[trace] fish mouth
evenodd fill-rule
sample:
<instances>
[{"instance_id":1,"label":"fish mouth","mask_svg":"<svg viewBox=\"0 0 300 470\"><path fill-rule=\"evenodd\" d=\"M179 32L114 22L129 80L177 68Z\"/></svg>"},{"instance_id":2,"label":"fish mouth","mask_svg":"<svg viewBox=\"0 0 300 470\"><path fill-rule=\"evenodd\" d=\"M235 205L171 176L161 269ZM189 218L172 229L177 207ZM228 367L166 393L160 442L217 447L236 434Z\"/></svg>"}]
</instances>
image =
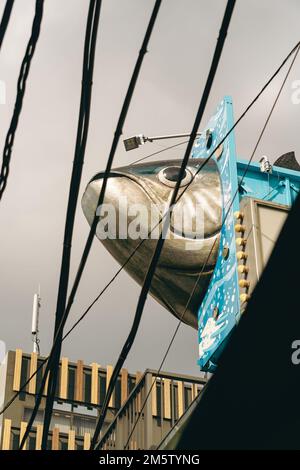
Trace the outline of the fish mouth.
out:
<instances>
[{"instance_id":1,"label":"fish mouth","mask_svg":"<svg viewBox=\"0 0 300 470\"><path fill-rule=\"evenodd\" d=\"M194 231L182 228L182 230L178 229L173 222L172 216L169 225L169 229L171 233L178 238L186 239L192 241L202 240L206 240L211 239L219 235L220 231L220 227L217 227L215 231L210 231L209 233L203 232L201 237L196 233ZM153 195L152 191L148 188L140 183L137 178L131 177L133 176L123 175L130 180L139 187L139 190L143 192L149 199L150 203L154 205L163 204L164 202L163 200L159 199ZM160 211L160 222L163 224L169 209L169 204L165 204L165 212ZM178 193L180 197L182 191ZM173 212L175 209L176 205L174 205Z\"/></svg>"},{"instance_id":2,"label":"fish mouth","mask_svg":"<svg viewBox=\"0 0 300 470\"><path fill-rule=\"evenodd\" d=\"M194 231L190 231L185 229L181 230L176 227L173 222L172 217L169 224L169 229L171 233L175 235L176 237L186 239L191 241L194 240L207 240L215 237L220 234L220 227L217 227L215 231L207 233L204 230L203 236L199 237ZM151 191L150 191L145 187L141 185L139 181L135 178L131 178L130 176L126 176L139 186L139 189L145 193L151 202L151 203L156 205L164 202L161 200L157 200L154 196ZM168 211L170 205L166 205L166 210L164 213L160 213L162 223L163 222ZM179 199L182 192L182 190L179 194ZM176 203L178 205L178 197ZM174 210L176 206L175 204L173 210ZM185 186L181 189L184 190Z\"/></svg>"},{"instance_id":3,"label":"fish mouth","mask_svg":"<svg viewBox=\"0 0 300 470\"><path fill-rule=\"evenodd\" d=\"M159 208L159 219L158 223L161 229L169 209L169 204L174 188L170 189L168 198L162 197L153 190L153 188L144 181L142 182L138 176L120 171L112 171L107 178L107 183L106 194L109 189L110 182L118 179L129 182L127 189L133 190L134 186L136 191L140 191L146 198L144 201L145 208L149 208L150 206ZM176 212L184 212L184 207L180 209L180 198L187 199L186 186L182 186L179 190L177 201L174 205L172 210L172 214L169 221L169 229L170 235L172 235L178 239L184 239L190 241L199 241L212 239L219 235L221 227L220 218L218 222L215 217L214 224L209 224L209 230L202 229L200 234L197 230L191 230L190 226L186 227L182 226L178 227L175 222ZM90 183L97 181L102 180L105 174L103 171L91 179ZM188 200L189 206L194 205L195 201ZM123 193L126 194L126 184L124 184L124 189ZM105 196L105 201L110 198ZM131 184L133 188L129 188Z\"/></svg>"},{"instance_id":4,"label":"fish mouth","mask_svg":"<svg viewBox=\"0 0 300 470\"><path fill-rule=\"evenodd\" d=\"M157 301L179 319L183 313L186 309L184 322L197 330L197 312L205 293L215 266L218 254L222 213L222 199L220 178L214 166L202 179L196 176L189 187L183 185L179 190L179 198L172 209L172 215L167 222L169 228L150 288L150 293ZM117 222L117 230L114 237L101 238L98 231L99 225L103 220L103 214L99 218L96 234L102 243L119 264L125 265L125 270L138 284L142 285L164 224L165 214L168 209L174 188L162 184L158 177L159 171L171 163L165 161L143 166L137 169L134 167L118 168L109 172L104 200L101 209L106 205L112 206L115 210ZM101 172L92 178L85 191L82 200L83 211L90 225L94 219L97 207L105 173ZM145 219L141 219L140 224L147 236L134 238L130 236L129 229L135 218L131 207L139 204L144 207ZM198 234L194 223L196 202L203 208L203 230ZM188 213L191 221L191 228L179 226L180 216ZM126 220L126 236L120 236L121 218L128 209ZM120 203L123 197L127 202L127 210ZM156 222L153 226L151 217L154 213ZM155 234L155 225L158 226Z\"/></svg>"},{"instance_id":5,"label":"fish mouth","mask_svg":"<svg viewBox=\"0 0 300 470\"><path fill-rule=\"evenodd\" d=\"M220 229L217 229L214 233L205 235L205 233L203 237L199 237L192 232L186 232L188 231L181 232L183 231L178 230L171 225L170 226L170 231L175 235L178 237L181 237L187 240L191 241L208 240L213 239L220 234Z\"/></svg>"}]
</instances>

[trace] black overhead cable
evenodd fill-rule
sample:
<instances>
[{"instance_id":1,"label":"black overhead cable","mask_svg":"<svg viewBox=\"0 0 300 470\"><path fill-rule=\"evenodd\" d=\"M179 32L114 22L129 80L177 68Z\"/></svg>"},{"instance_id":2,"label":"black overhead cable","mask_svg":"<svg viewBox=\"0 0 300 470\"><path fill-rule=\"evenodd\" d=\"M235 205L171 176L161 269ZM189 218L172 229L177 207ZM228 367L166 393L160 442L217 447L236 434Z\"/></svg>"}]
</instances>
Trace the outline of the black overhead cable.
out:
<instances>
[{"instance_id":1,"label":"black overhead cable","mask_svg":"<svg viewBox=\"0 0 300 470\"><path fill-rule=\"evenodd\" d=\"M31 417L28 424L20 446L22 448L29 433L39 407L47 376L49 370L49 377L44 419L42 442L42 449L46 449L47 443L48 433L50 425L57 381L57 372L60 358L62 331L59 327L64 314L68 287L72 240L74 224L82 171L89 126L90 110L92 90L92 83L95 53L100 12L101 0L90 0L86 28L83 59L81 93L81 97L78 121L77 132L71 180L70 185L65 227L62 258L58 293L56 310L53 349L51 360L48 361L46 369Z\"/></svg>"},{"instance_id":2,"label":"black overhead cable","mask_svg":"<svg viewBox=\"0 0 300 470\"><path fill-rule=\"evenodd\" d=\"M120 114L114 136L102 182L102 185L96 208L100 208L103 203L107 182L111 169L116 149L121 135L123 131L123 127L131 100L139 74L143 59L147 52L147 48L161 3L161 0L156 0L152 13L138 57L128 88ZM90 251L98 222L100 217L96 210L94 217L84 249L71 291L64 314L62 329L66 321L75 297Z\"/></svg>"},{"instance_id":3,"label":"black overhead cable","mask_svg":"<svg viewBox=\"0 0 300 470\"><path fill-rule=\"evenodd\" d=\"M210 154L208 158L204 163L208 161L212 157L216 150L227 138L245 116L270 84L275 78L291 56L300 46L300 42L298 42L289 53L271 77L262 88L260 91L247 107L227 133L215 147ZM143 243L145 240L143 239L132 252L127 259L97 296L87 308L84 312L63 337L63 340L66 339L73 330L85 317L98 300L118 276ZM3 407L0 412L0 416L4 413L15 400L21 392L23 392L31 380L38 372L47 361L51 358L56 342L55 342L51 349L49 356L43 359L37 369L27 380L13 396ZM182 194L178 197L177 202L180 200ZM160 223L166 215L165 213L159 223ZM189 187L192 181L186 186ZM148 235L149 237L151 234L151 230ZM61 322L60 327L59 332L62 326ZM155 226L152 230L153 230L157 227ZM203 168L202 166L199 171ZM161 152L165 150L164 148ZM153 155L148 155L149 157Z\"/></svg>"},{"instance_id":4,"label":"black overhead cable","mask_svg":"<svg viewBox=\"0 0 300 470\"><path fill-rule=\"evenodd\" d=\"M289 53L278 68L256 96L247 107L246 109L231 128L225 136L215 147L211 153L208 158L210 159L213 155L215 151L226 139L239 123L241 120L251 108L259 98L268 86L278 74L283 67L287 61L299 46L300 42L299 41L296 45ZM64 336L62 340L66 339L76 326L83 320L90 310L95 304L106 290L111 285L145 240L143 239L140 243L130 255L124 263L97 296L84 312L81 316L73 325ZM43 359L40 365L34 373L29 377L25 383L21 385L20 389L4 406L0 412L0 416L4 413L26 387L32 379L42 367L44 363L46 363L52 355L53 348L52 346L49 356ZM177 201L179 200L181 196L179 196ZM188 186L192 183L190 183L186 186ZM163 220L161 219L159 223ZM151 235L151 232L148 234ZM150 157L151 155L147 156Z\"/></svg>"},{"instance_id":5,"label":"black overhead cable","mask_svg":"<svg viewBox=\"0 0 300 470\"><path fill-rule=\"evenodd\" d=\"M208 158L211 158L215 151L226 139L238 124L245 115L259 98L263 92L272 81L277 75L290 57L295 51L299 46L300 43L297 43L295 47L289 53L279 67L257 95L231 128L225 136L216 146L213 150ZM145 240L141 240L140 244L139 244L115 274L84 312L81 317L77 320L64 336L62 340L66 339L73 330L84 318L93 306L99 299L102 295L113 282L117 277L132 257L142 244ZM52 349L49 356L43 359L41 364L38 368L36 372L34 372L15 394L0 411L0 415L3 414L18 396L26 387L30 381L37 373L41 368L41 367L49 358L52 354ZM181 198L179 196L178 200ZM159 223L163 220L161 219ZM187 186L189 186L190 182Z\"/></svg>"},{"instance_id":6,"label":"black overhead cable","mask_svg":"<svg viewBox=\"0 0 300 470\"><path fill-rule=\"evenodd\" d=\"M0 49L1 49L4 37L6 32L13 6L14 2L14 0L7 0L6 3L3 13L0 25Z\"/></svg>"},{"instance_id":7,"label":"black overhead cable","mask_svg":"<svg viewBox=\"0 0 300 470\"><path fill-rule=\"evenodd\" d=\"M274 109L291 70L298 54L300 45L300 42L298 42L272 76L238 119L212 151L208 157L196 172L192 179L187 185L176 201L176 204L184 193L192 183L195 177L203 168L212 157L218 147L225 141L241 120L251 108L267 87L278 74L292 54L296 51L295 55L289 67L286 75L266 122L261 134L256 145L258 145ZM143 243L144 243L145 239L142 239L123 264L119 268L111 279L87 308L84 312L63 337L63 340L67 338L70 334L85 317L91 309L108 288L114 281ZM189 141L183 141L183 142L176 144L141 158L133 162L132 164L136 164L136 163L163 152L188 142ZM150 230L146 239L151 235L152 231L159 225L166 216L168 212L166 212L159 221L157 225ZM257 146L253 152L242 178L243 180L256 151Z\"/></svg>"},{"instance_id":8,"label":"black overhead cable","mask_svg":"<svg viewBox=\"0 0 300 470\"><path fill-rule=\"evenodd\" d=\"M165 220L149 266L144 281L139 298L132 327L126 340L113 371L104 401L102 405L101 411L91 443L91 449L95 449L100 432L104 422L110 399L121 369L134 342L138 329L147 297L155 271L164 243L165 235L169 227L169 221L180 189L181 181L184 176L185 172L193 145L206 105L217 69L222 52L233 11L235 4L235 0L228 0L212 61L210 69L202 96L189 140L180 169L176 185L173 191L168 211L168 216Z\"/></svg>"},{"instance_id":9,"label":"black overhead cable","mask_svg":"<svg viewBox=\"0 0 300 470\"><path fill-rule=\"evenodd\" d=\"M104 175L102 188L99 197L97 207L101 206L103 202L107 179L111 170L112 165L116 149L123 130L123 126L139 74L143 59L147 51L147 48L159 9L162 0L156 0L145 36L129 85L121 111L108 159ZM95 214L94 219L90 229L83 253L71 292L65 309L61 317L54 343L58 345L59 349L61 348L62 337L63 329L75 297L86 262L91 248L99 217ZM21 445L23 446L28 435L34 419L34 414L36 415L39 405L36 405L34 409L29 423L28 424L26 432L23 437ZM53 361L52 356L47 365L43 376L41 388L44 388L47 374ZM50 391L48 386L48 395L51 393L53 403L55 392L55 388L50 389ZM59 358L56 354L55 361L56 374L59 366ZM41 393L39 399L41 401ZM45 411L45 418L47 417ZM57 346L54 349L55 352Z\"/></svg>"},{"instance_id":10,"label":"black overhead cable","mask_svg":"<svg viewBox=\"0 0 300 470\"><path fill-rule=\"evenodd\" d=\"M17 85L17 94L12 118L5 142L2 159L2 165L0 175L0 201L6 188L9 172L11 155L16 131L22 107L26 87L26 83L30 68L31 63L39 36L40 32L41 23L43 15L44 0L36 0L35 13L34 19L33 21L31 34L20 69Z\"/></svg>"},{"instance_id":11,"label":"black overhead cable","mask_svg":"<svg viewBox=\"0 0 300 470\"><path fill-rule=\"evenodd\" d=\"M171 149L175 148L189 142L187 140L164 148L153 153L147 155L136 160L132 162L131 161L131 165L134 165L149 158L164 152Z\"/></svg>"},{"instance_id":12,"label":"black overhead cable","mask_svg":"<svg viewBox=\"0 0 300 470\"><path fill-rule=\"evenodd\" d=\"M183 321L191 299L199 281L201 276L205 269L209 261L213 251L217 239L215 239L202 268L197 278L188 300L172 336L161 362L156 376L150 387L143 404L139 412L136 420L125 444L124 449L128 446L131 437L135 429L142 414L146 404L151 394L153 387L160 375L163 366L181 325ZM238 184L238 186L230 202L228 209L227 209L220 228L221 231L227 219L233 204L241 189L245 178L255 154L263 136L283 89L299 52L299 45L289 67L270 110L261 131L248 161L246 167Z\"/></svg>"},{"instance_id":13,"label":"black overhead cable","mask_svg":"<svg viewBox=\"0 0 300 470\"><path fill-rule=\"evenodd\" d=\"M82 79L81 99L74 159L69 194L65 228L61 269L57 302L53 345L58 332L57 346L55 348L49 374L48 390L47 394L44 418L42 442L42 449L46 449L56 389L61 350L62 334L64 332L58 333L60 323L62 320L66 306L67 293L68 289L71 251L73 232L79 191L89 127L90 113L92 90L94 63L101 4L102 0L91 0L89 8L85 40Z\"/></svg>"}]
</instances>

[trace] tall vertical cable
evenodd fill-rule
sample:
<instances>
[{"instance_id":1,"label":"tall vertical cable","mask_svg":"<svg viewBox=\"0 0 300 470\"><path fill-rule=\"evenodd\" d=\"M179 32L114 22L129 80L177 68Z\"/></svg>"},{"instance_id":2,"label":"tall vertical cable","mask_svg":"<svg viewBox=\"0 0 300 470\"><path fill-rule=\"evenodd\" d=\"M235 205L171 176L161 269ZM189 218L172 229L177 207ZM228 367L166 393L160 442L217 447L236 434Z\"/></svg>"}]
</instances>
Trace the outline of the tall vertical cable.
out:
<instances>
[{"instance_id":1,"label":"tall vertical cable","mask_svg":"<svg viewBox=\"0 0 300 470\"><path fill-rule=\"evenodd\" d=\"M44 0L36 0L35 13L34 19L33 21L31 34L20 69L17 86L17 94L13 114L8 132L6 138L3 152L1 172L0 173L0 201L6 188L10 167L10 163L15 134L22 108L24 95L25 95L26 85L31 63L39 36L43 14Z\"/></svg>"},{"instance_id":2,"label":"tall vertical cable","mask_svg":"<svg viewBox=\"0 0 300 470\"><path fill-rule=\"evenodd\" d=\"M0 25L0 51L2 46L3 41L7 28L10 18L14 2L14 0L7 0L6 3L3 13Z\"/></svg>"},{"instance_id":3,"label":"tall vertical cable","mask_svg":"<svg viewBox=\"0 0 300 470\"><path fill-rule=\"evenodd\" d=\"M175 203L178 195L182 178L183 178L192 148L206 105L221 56L231 18L236 0L228 0L223 19L218 39L206 83L199 106L190 137L180 169L178 179L172 195L168 211L169 215L165 220L154 253L147 271L139 298L132 327L122 349L114 369L102 407L100 416L98 420L91 444L91 449L97 448L96 444L102 427L104 422L109 402L121 369L131 348L136 336L147 297L155 271L164 243L164 236L167 232L173 209Z\"/></svg>"},{"instance_id":4,"label":"tall vertical cable","mask_svg":"<svg viewBox=\"0 0 300 470\"><path fill-rule=\"evenodd\" d=\"M92 223L80 263L71 292L68 299L67 306L59 323L59 327L54 341L53 352L51 351L50 357L47 363L45 372L44 372L40 389L37 395L36 403L20 446L21 449L25 442L35 418L40 403L47 378L47 374L53 365L53 361L56 360L56 368L58 370L59 360L53 359L58 346L60 349L61 347L63 329L76 294L80 281L91 247L99 217L95 214L93 223ZM118 121L107 164L104 175L102 189L98 201L98 207L103 203L106 181L109 175L120 136L122 135L123 126L139 74L144 57L147 52L147 48L160 6L162 0L156 0L139 55L131 78ZM53 386L50 394L54 394Z\"/></svg>"},{"instance_id":5,"label":"tall vertical cable","mask_svg":"<svg viewBox=\"0 0 300 470\"><path fill-rule=\"evenodd\" d=\"M97 35L100 14L101 0L90 0L85 37L82 77L80 109L79 112L75 150L69 193L64 236L62 258L57 303L55 319L54 339L56 346L48 363L46 370L50 369L46 402L42 442L42 449L46 449L48 435L51 419L57 381L57 377L61 348L62 331L57 335L60 323L65 310L69 278L71 251L74 223L80 185L86 145L88 135L92 89L92 83ZM29 433L38 410L46 379L46 374L45 372L37 398L36 403L20 446L22 448Z\"/></svg>"}]
</instances>

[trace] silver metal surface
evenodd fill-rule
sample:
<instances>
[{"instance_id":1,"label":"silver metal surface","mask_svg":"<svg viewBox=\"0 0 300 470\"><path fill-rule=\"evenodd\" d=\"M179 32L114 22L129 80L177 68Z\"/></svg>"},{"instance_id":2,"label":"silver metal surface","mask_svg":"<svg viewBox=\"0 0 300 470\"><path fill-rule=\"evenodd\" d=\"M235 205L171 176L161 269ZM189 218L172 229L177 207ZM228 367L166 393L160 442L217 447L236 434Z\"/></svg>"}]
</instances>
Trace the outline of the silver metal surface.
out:
<instances>
[{"instance_id":1,"label":"silver metal surface","mask_svg":"<svg viewBox=\"0 0 300 470\"><path fill-rule=\"evenodd\" d=\"M202 273L184 316L183 321L197 330L197 312L205 293L216 262L218 252L222 213L222 198L220 178L215 162L211 160L196 176L175 207L171 218L170 229L153 280L150 292L152 296L179 319L182 315L199 274ZM146 233L150 231L151 214L160 219L165 212L163 203L168 207L173 188L162 182L161 173L169 168L180 167L181 162L177 160L168 160L119 168L112 171L107 182L104 204L110 204L115 208L117 221L124 216L125 208L120 207L120 199L126 199L129 208L133 208L135 204L141 204L149 217L140 217L141 232ZM158 239L148 237L128 263L125 269L138 283L142 284ZM120 226L118 221L115 239L106 238L100 241L119 263L123 264L141 241L141 239L121 238L124 234L120 233ZM90 225L94 217L102 183L103 173L99 173L89 182L82 199L82 208ZM199 166L203 163L202 159L192 158L186 171L194 176ZM197 233L198 239L193 238L196 228L196 207L201 208L202 218L201 233ZM185 229L180 233L179 221L181 217L188 217L190 228ZM137 215L129 213L127 223L128 228ZM207 258L212 247L213 250L206 265ZM180 195L186 186L186 182L180 190Z\"/></svg>"}]
</instances>

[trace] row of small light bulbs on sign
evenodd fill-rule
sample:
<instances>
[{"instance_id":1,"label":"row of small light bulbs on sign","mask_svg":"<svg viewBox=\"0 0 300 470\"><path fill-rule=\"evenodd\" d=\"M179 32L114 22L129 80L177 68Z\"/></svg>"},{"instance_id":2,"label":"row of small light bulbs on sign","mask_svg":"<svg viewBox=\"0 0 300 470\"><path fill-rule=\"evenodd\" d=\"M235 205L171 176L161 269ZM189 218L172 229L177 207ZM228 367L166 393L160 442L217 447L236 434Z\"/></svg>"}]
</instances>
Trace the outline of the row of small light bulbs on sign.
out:
<instances>
[{"instance_id":1,"label":"row of small light bulbs on sign","mask_svg":"<svg viewBox=\"0 0 300 470\"><path fill-rule=\"evenodd\" d=\"M239 285L241 289L245 289L245 292L240 293L240 299L242 304L248 302L250 298L249 291L250 286L250 282L247 278L248 276L249 268L246 263L247 263L248 254L246 253L245 249L247 241L244 235L246 228L243 224L244 215L243 212L238 211L234 213L234 216L237 221L235 228L235 232L240 235L236 239L236 244L239 251L236 252L237 259L242 263L238 265L238 271L244 278L239 280Z\"/></svg>"}]
</instances>

